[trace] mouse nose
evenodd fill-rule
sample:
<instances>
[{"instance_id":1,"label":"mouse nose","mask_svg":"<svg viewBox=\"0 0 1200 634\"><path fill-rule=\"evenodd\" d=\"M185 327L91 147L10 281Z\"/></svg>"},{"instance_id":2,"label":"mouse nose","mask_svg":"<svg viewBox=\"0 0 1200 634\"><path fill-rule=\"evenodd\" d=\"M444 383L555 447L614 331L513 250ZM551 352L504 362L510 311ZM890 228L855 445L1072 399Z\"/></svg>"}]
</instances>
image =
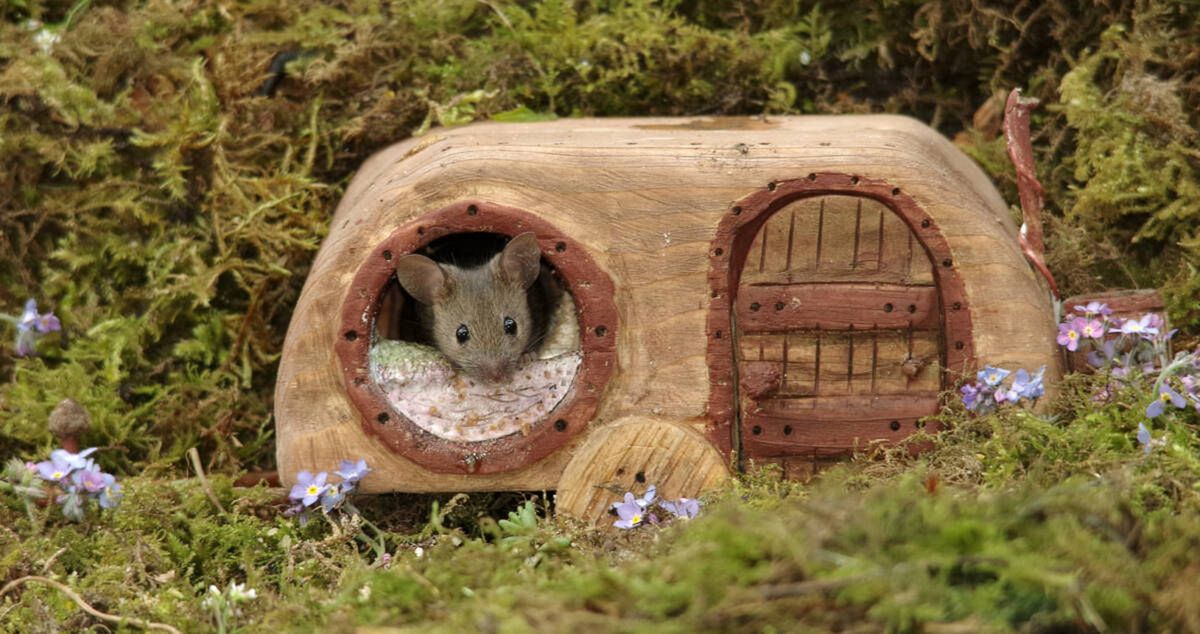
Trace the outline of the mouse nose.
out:
<instances>
[{"instance_id":1,"label":"mouse nose","mask_svg":"<svg viewBox=\"0 0 1200 634\"><path fill-rule=\"evenodd\" d=\"M503 381L506 377L508 373L508 366L504 361L497 360L487 362L481 366L482 373L487 380L491 382L496 383Z\"/></svg>"}]
</instances>

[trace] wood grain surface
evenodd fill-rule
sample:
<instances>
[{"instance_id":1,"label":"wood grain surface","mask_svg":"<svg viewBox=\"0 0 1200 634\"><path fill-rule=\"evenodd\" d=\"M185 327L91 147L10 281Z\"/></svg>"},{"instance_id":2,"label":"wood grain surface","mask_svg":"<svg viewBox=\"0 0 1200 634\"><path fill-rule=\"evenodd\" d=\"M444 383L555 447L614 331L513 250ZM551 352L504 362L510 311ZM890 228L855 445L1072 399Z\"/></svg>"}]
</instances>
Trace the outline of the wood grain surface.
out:
<instances>
[{"instance_id":1,"label":"wood grain surface","mask_svg":"<svg viewBox=\"0 0 1200 634\"><path fill-rule=\"evenodd\" d=\"M629 491L640 497L650 485L656 486L659 499L676 499L680 497L696 497L698 493L719 487L728 479L729 471L724 458L705 437L684 424L648 417L633 416L616 421L593 432L585 443L575 451L558 484L555 508L560 513L597 524L610 523L613 518L608 511L612 503L620 501L624 492Z\"/></svg>"},{"instance_id":2,"label":"wood grain surface","mask_svg":"<svg viewBox=\"0 0 1200 634\"><path fill-rule=\"evenodd\" d=\"M1008 207L980 169L937 133L910 118L873 115L710 119L574 119L528 124L486 123L432 132L385 149L365 163L346 191L293 314L278 373L275 407L278 467L285 487L300 469L328 470L343 458L365 458L375 470L362 484L365 491L463 491L555 488L581 446L622 418L632 427L642 416L732 438L735 403L712 405L708 321L714 293L709 274L715 233L737 202L780 183L818 173L848 174L894 186L929 216L963 287L951 301L970 311L971 340L961 343L971 363L1030 368L1046 364L1050 382L1061 373L1048 292L1023 259ZM335 351L343 307L352 291L352 281L376 248L399 228L427 214L467 200L489 201L534 215L581 245L613 284L616 313L614 369L585 430L542 459L501 472L474 475L431 473L363 432L363 417L347 395L346 373ZM837 219L860 241L822 254L823 261L847 263L876 277L846 276L839 283L880 283L878 293L900 292L905 297L892 310L931 321L931 300L919 290L889 290L888 284L912 285L921 274L879 263L903 261L883 252L908 246L893 238L903 228L884 215L880 249L880 208L853 202L856 229L846 213ZM732 440L713 445L730 449Z\"/></svg>"}]
</instances>

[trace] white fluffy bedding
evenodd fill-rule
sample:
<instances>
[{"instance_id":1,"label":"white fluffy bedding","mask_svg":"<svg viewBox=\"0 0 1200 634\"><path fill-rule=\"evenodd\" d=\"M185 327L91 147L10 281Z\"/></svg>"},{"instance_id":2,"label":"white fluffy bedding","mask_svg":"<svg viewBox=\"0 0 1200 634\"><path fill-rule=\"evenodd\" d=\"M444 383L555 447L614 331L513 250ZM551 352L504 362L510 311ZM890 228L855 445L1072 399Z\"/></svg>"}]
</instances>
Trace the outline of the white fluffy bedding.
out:
<instances>
[{"instance_id":1,"label":"white fluffy bedding","mask_svg":"<svg viewBox=\"0 0 1200 634\"><path fill-rule=\"evenodd\" d=\"M430 346L411 342L382 339L373 343L370 353L370 375L383 390L390 405L422 429L447 440L471 442L490 440L516 433L526 433L535 425L567 395L580 366L581 357L578 325L574 304L568 296L559 306L551 321L546 341L536 356L530 355L507 381L494 384L485 383L458 373L440 352Z\"/></svg>"}]
</instances>

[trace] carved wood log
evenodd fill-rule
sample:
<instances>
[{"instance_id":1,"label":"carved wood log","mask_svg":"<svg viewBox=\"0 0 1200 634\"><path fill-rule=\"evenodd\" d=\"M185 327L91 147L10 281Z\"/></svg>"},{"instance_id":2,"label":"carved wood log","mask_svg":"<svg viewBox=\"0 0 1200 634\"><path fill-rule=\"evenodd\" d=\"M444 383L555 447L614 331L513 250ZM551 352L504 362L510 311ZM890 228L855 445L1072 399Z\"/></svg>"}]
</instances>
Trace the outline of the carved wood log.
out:
<instances>
[{"instance_id":1,"label":"carved wood log","mask_svg":"<svg viewBox=\"0 0 1200 634\"><path fill-rule=\"evenodd\" d=\"M365 491L553 490L580 450L620 419L631 429L646 417L689 429L722 456L791 462L912 433L917 417L937 412L939 393L982 364L1034 368L1047 364L1049 382L1061 374L1050 299L1023 256L1007 206L981 171L934 130L896 115L756 119L643 119L577 120L524 124L481 124L431 133L390 147L369 159L347 189L297 305L281 358L276 394L277 458L285 487L300 469L328 470L345 458L366 458L375 470L361 485ZM390 259L419 249L440 237L466 231L513 235L535 232L546 263L555 268L575 301L583 360L568 393L544 418L501 438L469 442L428 431L392 409L365 366L390 277ZM676 461L671 482L709 482L686 474L694 465ZM764 379L739 389L739 372ZM382 336L395 336L385 319Z\"/></svg>"},{"instance_id":2,"label":"carved wood log","mask_svg":"<svg viewBox=\"0 0 1200 634\"><path fill-rule=\"evenodd\" d=\"M636 416L622 419L598 429L574 453L557 484L556 511L582 520L600 523L610 520L609 508L626 490L641 495L649 485L656 485L659 499L695 497L697 493L717 487L728 479L729 471L724 458L705 437L687 426L668 421Z\"/></svg>"}]
</instances>

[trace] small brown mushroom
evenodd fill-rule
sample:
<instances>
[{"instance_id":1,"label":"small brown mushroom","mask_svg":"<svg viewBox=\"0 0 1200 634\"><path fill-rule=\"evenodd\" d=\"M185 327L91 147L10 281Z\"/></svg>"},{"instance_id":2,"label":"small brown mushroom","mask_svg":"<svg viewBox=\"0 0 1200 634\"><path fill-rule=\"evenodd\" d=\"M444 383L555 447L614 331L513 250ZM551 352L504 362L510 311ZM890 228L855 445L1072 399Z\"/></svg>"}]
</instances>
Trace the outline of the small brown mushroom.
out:
<instances>
[{"instance_id":1,"label":"small brown mushroom","mask_svg":"<svg viewBox=\"0 0 1200 634\"><path fill-rule=\"evenodd\" d=\"M89 412L80 404L71 398L66 398L59 402L49 415L48 428L59 440L63 448L72 453L77 453L80 449L80 437L90 429L91 419Z\"/></svg>"}]
</instances>

